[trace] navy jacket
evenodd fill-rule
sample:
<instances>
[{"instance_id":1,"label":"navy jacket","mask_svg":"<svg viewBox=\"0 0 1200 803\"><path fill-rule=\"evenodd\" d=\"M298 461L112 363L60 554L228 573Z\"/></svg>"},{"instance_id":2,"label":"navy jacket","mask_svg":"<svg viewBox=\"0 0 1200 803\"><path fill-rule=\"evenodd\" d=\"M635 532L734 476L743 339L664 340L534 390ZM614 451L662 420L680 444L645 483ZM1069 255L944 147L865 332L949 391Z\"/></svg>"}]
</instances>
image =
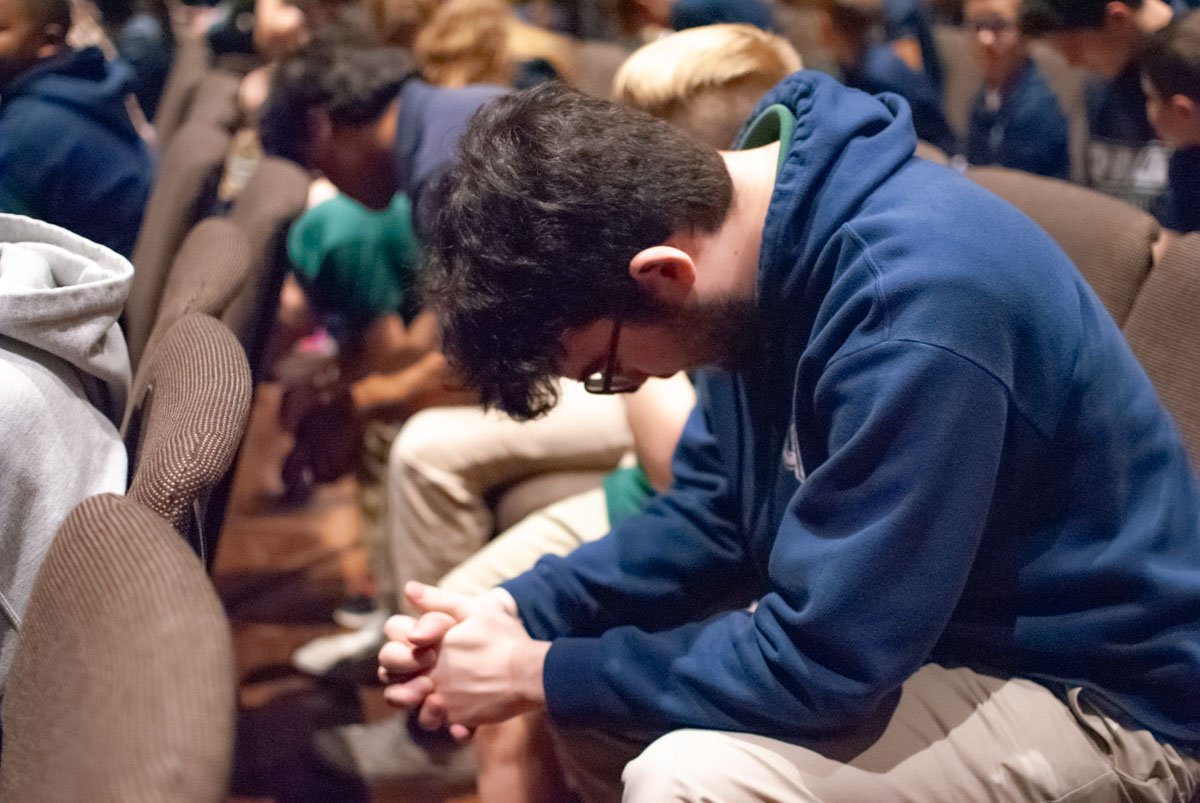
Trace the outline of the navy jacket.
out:
<instances>
[{"instance_id":1,"label":"navy jacket","mask_svg":"<svg viewBox=\"0 0 1200 803\"><path fill-rule=\"evenodd\" d=\"M12 83L0 98L0 211L23 214L55 224L130 256L154 177L151 153L134 128L125 106L125 97L131 90L132 72L121 62L107 63L98 48L88 48L41 62Z\"/></svg>"},{"instance_id":2,"label":"navy jacket","mask_svg":"<svg viewBox=\"0 0 1200 803\"><path fill-rule=\"evenodd\" d=\"M1087 179L1090 186L1148 211L1153 210L1159 196L1166 188L1168 180L1168 163L1171 151L1165 143L1159 141L1146 115L1146 96L1142 90L1140 61L1134 58L1117 77L1109 81L1096 79L1089 84L1086 98L1089 124L1089 136L1087 152Z\"/></svg>"},{"instance_id":3,"label":"navy jacket","mask_svg":"<svg viewBox=\"0 0 1200 803\"><path fill-rule=\"evenodd\" d=\"M395 162L399 188L411 201L415 226L419 238L423 238L430 229L438 205L436 188L457 157L458 143L472 115L487 101L509 91L505 87L481 84L455 88L445 88L432 85L417 76L406 81L399 94L395 148Z\"/></svg>"},{"instance_id":4,"label":"navy jacket","mask_svg":"<svg viewBox=\"0 0 1200 803\"><path fill-rule=\"evenodd\" d=\"M948 154L956 152L956 141L942 110L940 95L926 74L912 70L895 53L889 45L872 45L865 54L862 63L854 68L844 68L844 80L847 85L871 94L891 92L902 96L911 107L912 121L919 138L936 146Z\"/></svg>"},{"instance_id":5,"label":"navy jacket","mask_svg":"<svg viewBox=\"0 0 1200 803\"><path fill-rule=\"evenodd\" d=\"M868 97L812 72L800 72L778 85L762 102L791 108L797 120L763 230L758 293L765 345L759 363L736 373L701 371L697 403L674 457L674 486L607 536L563 558L548 557L507 585L532 636L554 640L543 667L548 713L560 726L593 726L655 734L685 726L751 732L802 742L838 732L888 708L897 687L930 660L1038 679L1055 689L1084 685L1095 700L1179 743L1200 741L1200 492L1176 428L1108 313L1057 245L1023 214L955 172L913 157L915 142L907 107L892 96Z\"/></svg>"},{"instance_id":6,"label":"navy jacket","mask_svg":"<svg viewBox=\"0 0 1200 803\"><path fill-rule=\"evenodd\" d=\"M1068 180L1070 171L1067 121L1049 84L1033 62L1027 59L1008 87L1001 92L1000 106L994 110L987 107L985 89L976 97L970 121L966 151L967 162L976 165L996 165Z\"/></svg>"},{"instance_id":7,"label":"navy jacket","mask_svg":"<svg viewBox=\"0 0 1200 803\"><path fill-rule=\"evenodd\" d=\"M1156 216L1163 227L1184 233L1194 232L1200 230L1200 147L1191 147L1176 150L1171 157L1168 170L1168 186L1165 192L1159 197L1156 209Z\"/></svg>"}]
</instances>

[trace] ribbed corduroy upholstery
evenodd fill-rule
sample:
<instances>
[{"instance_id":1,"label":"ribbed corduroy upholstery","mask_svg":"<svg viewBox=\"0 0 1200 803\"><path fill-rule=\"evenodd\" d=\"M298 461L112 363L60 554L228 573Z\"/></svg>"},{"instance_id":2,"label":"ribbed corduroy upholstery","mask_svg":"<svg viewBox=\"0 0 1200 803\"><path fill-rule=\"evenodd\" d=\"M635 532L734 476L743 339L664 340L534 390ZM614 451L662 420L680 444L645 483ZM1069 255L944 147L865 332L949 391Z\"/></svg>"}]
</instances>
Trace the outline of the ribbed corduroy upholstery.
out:
<instances>
[{"instance_id":1,"label":"ribbed corduroy upholstery","mask_svg":"<svg viewBox=\"0 0 1200 803\"><path fill-rule=\"evenodd\" d=\"M221 318L241 341L254 372L258 372L264 348L275 321L280 290L287 271L286 236L289 227L306 207L310 175L291 161L273 157L264 157L235 202L229 216L246 234L253 258L250 274L242 289Z\"/></svg>"},{"instance_id":2,"label":"ribbed corduroy upholstery","mask_svg":"<svg viewBox=\"0 0 1200 803\"><path fill-rule=\"evenodd\" d=\"M99 495L81 502L64 521L35 582L3 701L3 759L0 763L0 799L17 803L88 801L96 803L212 803L225 799L234 739L235 680L229 624L204 570L166 521L145 507L115 495Z\"/></svg>"},{"instance_id":3,"label":"ribbed corduroy upholstery","mask_svg":"<svg viewBox=\"0 0 1200 803\"><path fill-rule=\"evenodd\" d=\"M1182 238L1173 243L1154 268L1139 293L1124 327L1126 338L1153 382L1161 400L1174 417L1181 431L1194 468L1200 471L1200 232Z\"/></svg>"},{"instance_id":4,"label":"ribbed corduroy upholstery","mask_svg":"<svg viewBox=\"0 0 1200 803\"><path fill-rule=\"evenodd\" d=\"M575 87L586 94L607 99L611 97L613 80L619 68L631 51L616 43L598 41L581 41L573 44L573 82Z\"/></svg>"},{"instance_id":5,"label":"ribbed corduroy upholstery","mask_svg":"<svg viewBox=\"0 0 1200 803\"><path fill-rule=\"evenodd\" d=\"M238 104L238 94L241 78L232 72L214 69L207 72L197 85L192 102L185 118L185 125L196 123L220 128L232 133L240 121L241 114Z\"/></svg>"},{"instance_id":6,"label":"ribbed corduroy upholstery","mask_svg":"<svg viewBox=\"0 0 1200 803\"><path fill-rule=\"evenodd\" d=\"M1118 324L1123 325L1153 261L1152 248L1161 230L1152 216L1115 198L1065 182L1002 168L975 168L967 171L968 176L1019 208L1052 236L1074 262Z\"/></svg>"},{"instance_id":7,"label":"ribbed corduroy upholstery","mask_svg":"<svg viewBox=\"0 0 1200 803\"><path fill-rule=\"evenodd\" d=\"M161 152L165 150L186 118L198 86L209 67L210 55L207 44L202 38L177 34L174 60L153 122L155 129L157 149Z\"/></svg>"},{"instance_id":8,"label":"ribbed corduroy upholstery","mask_svg":"<svg viewBox=\"0 0 1200 803\"><path fill-rule=\"evenodd\" d=\"M244 433L251 399L250 371L240 344L222 323L207 315L191 314L178 321L158 342L153 353L147 355L147 369L132 394L138 406L130 425L137 428L137 450L131 457L134 468L128 495L166 518L205 560L212 552L218 533L200 533L208 493L222 480L230 468Z\"/></svg>"},{"instance_id":9,"label":"ribbed corduroy upholstery","mask_svg":"<svg viewBox=\"0 0 1200 803\"><path fill-rule=\"evenodd\" d=\"M943 88L942 97L944 114L956 137L966 139L972 105L983 81L982 71L970 52L970 39L965 29L953 26L934 25L934 41L943 73Z\"/></svg>"},{"instance_id":10,"label":"ribbed corduroy upholstery","mask_svg":"<svg viewBox=\"0 0 1200 803\"><path fill-rule=\"evenodd\" d=\"M154 323L168 271L188 231L211 210L230 137L227 132L210 126L188 126L182 128L158 164L156 178L132 257L135 273L124 315L126 337L132 364L136 368Z\"/></svg>"},{"instance_id":11,"label":"ribbed corduroy upholstery","mask_svg":"<svg viewBox=\"0 0 1200 803\"><path fill-rule=\"evenodd\" d=\"M177 322L189 313L200 313L216 317L222 314L246 280L252 261L249 245L244 234L237 225L224 218L210 218L197 224L187 236L170 270L152 332L148 338L145 353L153 352L158 340ZM144 360L135 376L134 387L145 387L147 366ZM134 406L132 399L125 416L131 413Z\"/></svg>"}]
</instances>

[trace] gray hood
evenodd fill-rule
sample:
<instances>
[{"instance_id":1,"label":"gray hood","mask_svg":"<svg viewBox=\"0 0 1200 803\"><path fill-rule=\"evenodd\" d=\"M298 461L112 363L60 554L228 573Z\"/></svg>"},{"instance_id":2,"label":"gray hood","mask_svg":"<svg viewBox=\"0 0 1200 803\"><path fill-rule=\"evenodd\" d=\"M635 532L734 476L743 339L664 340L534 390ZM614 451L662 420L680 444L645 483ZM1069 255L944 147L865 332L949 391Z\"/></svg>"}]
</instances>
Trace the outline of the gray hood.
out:
<instances>
[{"instance_id":1,"label":"gray hood","mask_svg":"<svg viewBox=\"0 0 1200 803\"><path fill-rule=\"evenodd\" d=\"M134 269L128 260L111 250L58 227L23 216L0 213L0 334L44 351L70 363L82 373L99 381L106 391L102 411L119 423L130 387L130 365L124 336L117 322L129 291Z\"/></svg>"}]
</instances>

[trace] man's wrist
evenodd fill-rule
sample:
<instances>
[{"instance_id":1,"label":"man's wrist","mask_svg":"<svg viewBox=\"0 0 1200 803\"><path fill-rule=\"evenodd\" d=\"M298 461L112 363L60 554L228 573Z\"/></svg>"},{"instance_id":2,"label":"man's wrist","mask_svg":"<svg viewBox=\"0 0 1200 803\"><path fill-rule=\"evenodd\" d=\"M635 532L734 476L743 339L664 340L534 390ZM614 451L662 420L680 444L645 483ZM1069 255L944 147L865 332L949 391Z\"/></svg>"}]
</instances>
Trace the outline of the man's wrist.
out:
<instances>
[{"instance_id":1,"label":"man's wrist","mask_svg":"<svg viewBox=\"0 0 1200 803\"><path fill-rule=\"evenodd\" d=\"M513 666L518 694L523 703L536 707L545 706L545 694L543 680L543 670L546 656L551 646L551 641L526 640L518 643L513 659Z\"/></svg>"}]
</instances>

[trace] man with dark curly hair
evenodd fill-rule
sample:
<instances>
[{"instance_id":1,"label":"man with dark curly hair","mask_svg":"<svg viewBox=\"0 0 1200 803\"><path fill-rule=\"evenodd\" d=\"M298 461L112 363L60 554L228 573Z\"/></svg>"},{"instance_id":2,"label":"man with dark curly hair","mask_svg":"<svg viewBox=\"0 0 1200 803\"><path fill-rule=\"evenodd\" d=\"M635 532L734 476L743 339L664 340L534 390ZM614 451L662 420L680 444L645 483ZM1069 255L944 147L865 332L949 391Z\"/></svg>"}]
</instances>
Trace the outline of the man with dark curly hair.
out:
<instances>
[{"instance_id":1,"label":"man with dark curly hair","mask_svg":"<svg viewBox=\"0 0 1200 803\"><path fill-rule=\"evenodd\" d=\"M629 392L648 377L696 367L698 401L674 456L674 486L607 536L474 598L412 583L406 590L422 617L392 617L380 659L390 701L465 739L474 726L545 708L575 787L585 800L1186 800L1200 788L1200 550L1200 489L1177 430L1109 315L1063 252L1024 215L955 173L913 157L915 138L907 106L895 96L869 96L801 71L768 92L734 152L718 153L639 113L551 86L487 104L471 123L436 222L432 299L442 318L447 355L490 402L517 416L538 414L553 403L553 376L576 377L595 393Z\"/></svg>"}]
</instances>

